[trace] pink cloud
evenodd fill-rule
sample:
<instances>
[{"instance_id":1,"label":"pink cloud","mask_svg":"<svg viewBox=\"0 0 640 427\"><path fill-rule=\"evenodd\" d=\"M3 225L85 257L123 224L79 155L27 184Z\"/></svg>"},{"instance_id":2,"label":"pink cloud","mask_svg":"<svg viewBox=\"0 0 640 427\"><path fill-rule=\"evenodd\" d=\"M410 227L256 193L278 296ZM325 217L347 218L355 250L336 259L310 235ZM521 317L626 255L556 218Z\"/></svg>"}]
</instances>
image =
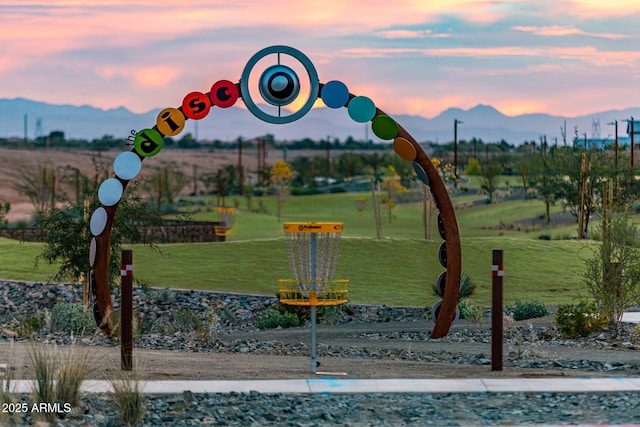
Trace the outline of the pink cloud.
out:
<instances>
[{"instance_id":1,"label":"pink cloud","mask_svg":"<svg viewBox=\"0 0 640 427\"><path fill-rule=\"evenodd\" d=\"M511 28L516 31L529 32L536 35L545 36L555 36L562 37L560 36L580 35L587 36L610 39L620 39L629 38L630 36L624 34L608 33L592 33L581 30L573 26L515 26Z\"/></svg>"}]
</instances>

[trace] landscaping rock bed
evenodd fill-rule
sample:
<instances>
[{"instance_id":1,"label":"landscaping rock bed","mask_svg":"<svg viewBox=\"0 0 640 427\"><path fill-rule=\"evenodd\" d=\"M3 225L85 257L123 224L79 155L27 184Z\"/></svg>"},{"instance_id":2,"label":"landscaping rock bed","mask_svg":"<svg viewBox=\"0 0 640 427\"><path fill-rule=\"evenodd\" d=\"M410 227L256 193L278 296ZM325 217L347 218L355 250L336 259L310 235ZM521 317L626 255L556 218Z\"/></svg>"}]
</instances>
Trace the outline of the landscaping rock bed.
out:
<instances>
[{"instance_id":1,"label":"landscaping rock bed","mask_svg":"<svg viewBox=\"0 0 640 427\"><path fill-rule=\"evenodd\" d=\"M640 395L636 393L451 393L293 395L277 394L187 394L145 396L145 425L189 426L202 425L246 426L371 426L566 424L640 423ZM268 360L273 357L299 360L309 356L309 329L305 327L288 329L258 330L256 322L278 303L275 296L136 288L134 306L140 319L141 331L135 342L136 351L158 351L191 360L214 355L255 356L256 371L270 379ZM376 375L394 377L393 366L412 364L428 366L436 377L460 377L457 371L489 376L491 333L486 320L480 324L463 321L455 324L447 338L429 339L430 321L423 308L374 306L350 304L345 309L328 311L318 329L318 358L328 364L343 361L379 364L389 370ZM640 356L631 337L632 325L625 325L621 337L614 337L605 333L582 339L570 340L559 337L551 315L544 318L518 322L505 321L505 370L512 375L597 376L640 377ZM15 323L37 315L45 318L57 301L79 302L82 297L82 287L77 285L28 283L4 281L0 294L1 340L27 340L16 332ZM115 409L107 394L84 395L82 405L59 420L60 425L81 425L104 426L118 425ZM44 327L32 336L38 342L65 345L75 342L93 349L119 347L119 340L92 333L72 337L67 333ZM191 330L179 324L180 312L193 314L201 323L200 330ZM233 368L229 365L225 374L224 379L233 378ZM32 421L28 415L20 421L27 425ZM188 378L189 364L182 360Z\"/></svg>"}]
</instances>

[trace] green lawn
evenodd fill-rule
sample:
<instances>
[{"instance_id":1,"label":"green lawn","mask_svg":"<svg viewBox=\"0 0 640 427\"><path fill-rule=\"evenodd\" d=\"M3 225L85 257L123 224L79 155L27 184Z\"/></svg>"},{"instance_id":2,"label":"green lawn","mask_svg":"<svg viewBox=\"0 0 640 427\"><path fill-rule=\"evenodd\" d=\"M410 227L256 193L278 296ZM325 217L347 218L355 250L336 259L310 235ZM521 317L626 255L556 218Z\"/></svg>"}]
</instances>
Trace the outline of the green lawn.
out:
<instances>
[{"instance_id":1,"label":"green lawn","mask_svg":"<svg viewBox=\"0 0 640 427\"><path fill-rule=\"evenodd\" d=\"M350 301L357 303L421 306L430 305L437 300L430 289L443 269L437 261L437 249L441 242L434 224L432 232L433 241L424 240L421 204L400 204L393 210L391 223L384 217L382 240L376 237L369 193L340 193L329 195L289 197L283 209L283 221L339 221L345 223L336 278L350 280ZM539 240L540 234L567 235L575 234L575 227L526 229L497 227L522 219L544 215L544 206L541 202L527 200L480 206L457 211L462 240L463 270L470 275L478 287L472 303L489 306L491 297L491 251L495 248L503 249L505 261L505 302L537 300L550 304L571 303L586 295L581 278L587 246L592 243L573 240ZM269 214L250 213L246 209L246 200L238 198L239 208L236 219L237 233L224 243L176 244L160 245L161 254L145 246L134 246L135 276L153 286L217 290L273 295L277 290L277 280L291 278L282 224L277 221L275 203L271 198L261 199ZM41 250L41 244L24 244L0 238L0 278L16 280L47 281L56 267L41 263L35 270L34 260ZM209 203L191 216L199 220L216 220L218 211ZM364 213L357 213L355 198L364 197L368 200ZM453 202L469 201L468 195ZM255 198L252 205L257 207L260 199Z\"/></svg>"}]
</instances>

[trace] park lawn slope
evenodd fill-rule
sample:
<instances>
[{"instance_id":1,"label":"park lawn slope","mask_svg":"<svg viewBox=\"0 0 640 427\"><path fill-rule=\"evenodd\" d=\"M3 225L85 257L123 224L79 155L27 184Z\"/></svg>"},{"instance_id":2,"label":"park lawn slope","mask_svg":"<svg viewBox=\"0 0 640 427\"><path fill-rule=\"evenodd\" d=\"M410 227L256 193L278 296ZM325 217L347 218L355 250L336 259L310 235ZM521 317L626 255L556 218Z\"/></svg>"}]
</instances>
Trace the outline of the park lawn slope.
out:
<instances>
[{"instance_id":1,"label":"park lawn slope","mask_svg":"<svg viewBox=\"0 0 640 427\"><path fill-rule=\"evenodd\" d=\"M276 293L278 279L291 279L285 239L281 238L238 242L161 245L162 255L145 247L136 247L134 254L136 276L153 286L215 290L272 295ZM491 300L491 251L495 248L503 248L505 263L505 302L539 300L547 304L572 303L586 295L581 278L585 263L578 257L586 244L582 242L509 239L503 238L469 238L463 244L463 270L471 276L477 286L477 291L471 302L488 307ZM335 279L350 279L350 301L358 303L417 306L429 306L437 300L432 291L432 286L443 269L437 260L439 242L414 239L343 238L341 243L340 254Z\"/></svg>"}]
</instances>

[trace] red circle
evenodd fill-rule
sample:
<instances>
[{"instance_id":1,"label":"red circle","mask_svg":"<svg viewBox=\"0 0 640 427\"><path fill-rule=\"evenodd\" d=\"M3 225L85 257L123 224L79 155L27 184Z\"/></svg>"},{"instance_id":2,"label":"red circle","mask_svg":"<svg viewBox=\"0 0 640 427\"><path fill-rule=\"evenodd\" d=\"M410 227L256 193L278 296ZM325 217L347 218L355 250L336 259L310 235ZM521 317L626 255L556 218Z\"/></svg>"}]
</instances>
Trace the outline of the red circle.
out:
<instances>
[{"instance_id":1,"label":"red circle","mask_svg":"<svg viewBox=\"0 0 640 427\"><path fill-rule=\"evenodd\" d=\"M201 119L207 116L211 107L211 101L207 95L197 91L187 94L184 98L182 104L182 111L186 118L197 120Z\"/></svg>"},{"instance_id":2,"label":"red circle","mask_svg":"<svg viewBox=\"0 0 640 427\"><path fill-rule=\"evenodd\" d=\"M227 108L232 106L237 100L239 96L239 91L237 86L233 82L226 80L220 80L213 84L210 93L210 97L213 104L221 108Z\"/></svg>"}]
</instances>

